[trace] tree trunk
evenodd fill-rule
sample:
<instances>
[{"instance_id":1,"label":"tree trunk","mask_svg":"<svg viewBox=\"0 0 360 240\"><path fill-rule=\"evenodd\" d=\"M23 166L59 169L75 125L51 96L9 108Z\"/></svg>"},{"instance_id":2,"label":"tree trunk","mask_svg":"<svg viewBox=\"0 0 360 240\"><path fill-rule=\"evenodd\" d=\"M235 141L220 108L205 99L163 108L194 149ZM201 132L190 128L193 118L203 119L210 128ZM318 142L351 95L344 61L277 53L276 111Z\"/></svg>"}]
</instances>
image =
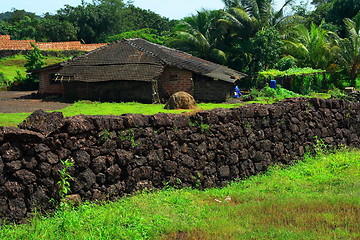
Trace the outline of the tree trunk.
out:
<instances>
[{"instance_id":1,"label":"tree trunk","mask_svg":"<svg viewBox=\"0 0 360 240\"><path fill-rule=\"evenodd\" d=\"M356 81L357 75L358 75L356 70L357 70L356 64L353 64L350 72L350 77L351 81L350 84L352 87L356 87Z\"/></svg>"}]
</instances>

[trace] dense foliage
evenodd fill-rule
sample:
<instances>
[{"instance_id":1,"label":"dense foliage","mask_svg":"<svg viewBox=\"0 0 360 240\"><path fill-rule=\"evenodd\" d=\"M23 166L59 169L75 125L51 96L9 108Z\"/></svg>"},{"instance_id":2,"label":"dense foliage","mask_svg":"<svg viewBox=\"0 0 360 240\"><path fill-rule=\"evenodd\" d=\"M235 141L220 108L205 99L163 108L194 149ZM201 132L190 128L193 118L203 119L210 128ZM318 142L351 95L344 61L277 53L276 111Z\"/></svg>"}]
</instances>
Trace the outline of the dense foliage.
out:
<instances>
[{"instance_id":1,"label":"dense foliage","mask_svg":"<svg viewBox=\"0 0 360 240\"><path fill-rule=\"evenodd\" d=\"M170 20L151 11L142 9L122 0L95 0L91 3L83 2L77 6L66 5L54 14L45 13L42 17L23 10L14 10L10 12L0 13L0 34L9 34L14 39L35 39L39 41L61 41L78 40L86 43L109 42L124 38L140 37L155 43L167 45L190 53L194 55L232 68L255 76L260 71L266 71L273 68L283 71L290 68L310 68L330 71L341 75L341 86L355 86L359 75L360 67L360 2L356 0L312 0L312 9L304 1L297 5L295 0L286 0L283 6L276 11L272 0L223 0L226 8L218 10L200 10L195 14L180 20Z\"/></svg>"},{"instance_id":2,"label":"dense foliage","mask_svg":"<svg viewBox=\"0 0 360 240\"><path fill-rule=\"evenodd\" d=\"M11 12L7 12L0 15L0 34L7 34L11 35L13 39L26 39L30 38L39 41L60 41L79 40L88 43L104 42L106 37L128 31L138 30L144 28L151 28L156 30L160 33L171 30L171 22L167 19L153 12L136 7L130 4L126 4L121 0L97 0L92 3L82 2L81 5L75 6L65 5L64 8L59 9L56 14L51 14L47 13L42 16L37 16L33 13L29 13L24 10L14 10Z\"/></svg>"},{"instance_id":3,"label":"dense foliage","mask_svg":"<svg viewBox=\"0 0 360 240\"><path fill-rule=\"evenodd\" d=\"M300 76L308 74L322 73L324 70L308 68L289 68L288 70L282 71L275 69L270 69L266 71L261 71L258 73L260 77L269 78L273 78L286 76L290 76L295 75Z\"/></svg>"},{"instance_id":4,"label":"dense foliage","mask_svg":"<svg viewBox=\"0 0 360 240\"><path fill-rule=\"evenodd\" d=\"M114 42L118 40L124 39L137 38L141 38L151 42L163 45L169 40L169 37L159 35L157 30L149 28L143 28L143 29L121 33L116 35L110 36L106 38L106 42Z\"/></svg>"}]
</instances>

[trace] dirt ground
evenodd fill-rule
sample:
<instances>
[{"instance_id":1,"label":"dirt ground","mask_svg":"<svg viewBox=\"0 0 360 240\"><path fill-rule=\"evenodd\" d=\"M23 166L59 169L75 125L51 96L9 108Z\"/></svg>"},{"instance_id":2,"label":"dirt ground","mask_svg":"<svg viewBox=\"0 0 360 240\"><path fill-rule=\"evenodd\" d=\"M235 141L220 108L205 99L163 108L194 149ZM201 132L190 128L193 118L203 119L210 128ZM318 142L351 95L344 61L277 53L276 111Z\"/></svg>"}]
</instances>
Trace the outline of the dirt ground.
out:
<instances>
[{"instance_id":1,"label":"dirt ground","mask_svg":"<svg viewBox=\"0 0 360 240\"><path fill-rule=\"evenodd\" d=\"M56 110L64 108L71 104L65 103L48 101L44 101L41 99L31 99L31 95L36 93L36 91L0 91L0 113L14 113L29 112L33 112L38 109L41 109L45 111L52 110Z\"/></svg>"}]
</instances>

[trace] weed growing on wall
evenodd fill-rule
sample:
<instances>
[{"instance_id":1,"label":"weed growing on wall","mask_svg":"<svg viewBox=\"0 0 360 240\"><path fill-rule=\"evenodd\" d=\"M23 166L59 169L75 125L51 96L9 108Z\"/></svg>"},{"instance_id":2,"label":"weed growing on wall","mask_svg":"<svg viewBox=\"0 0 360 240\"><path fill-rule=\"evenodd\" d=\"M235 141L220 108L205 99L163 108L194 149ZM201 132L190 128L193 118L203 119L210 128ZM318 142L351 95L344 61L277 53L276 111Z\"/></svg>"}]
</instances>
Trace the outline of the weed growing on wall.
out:
<instances>
[{"instance_id":1,"label":"weed growing on wall","mask_svg":"<svg viewBox=\"0 0 360 240\"><path fill-rule=\"evenodd\" d=\"M10 86L11 84L11 83L5 76L1 71L0 74L0 87L4 86L5 87Z\"/></svg>"},{"instance_id":2,"label":"weed growing on wall","mask_svg":"<svg viewBox=\"0 0 360 240\"><path fill-rule=\"evenodd\" d=\"M111 139L111 135L109 131L105 130L101 131L99 135L100 135L101 140L105 141L105 142L110 140Z\"/></svg>"},{"instance_id":3,"label":"weed growing on wall","mask_svg":"<svg viewBox=\"0 0 360 240\"><path fill-rule=\"evenodd\" d=\"M138 146L140 143L135 140L135 130L132 128L127 130L119 132L119 137L121 141L129 141L131 142L131 146L134 147Z\"/></svg>"},{"instance_id":4,"label":"weed growing on wall","mask_svg":"<svg viewBox=\"0 0 360 240\"><path fill-rule=\"evenodd\" d=\"M196 121L194 122L190 122L189 125L193 127L197 127L201 129L199 130L203 133L210 131L210 125L200 122Z\"/></svg>"},{"instance_id":5,"label":"weed growing on wall","mask_svg":"<svg viewBox=\"0 0 360 240\"><path fill-rule=\"evenodd\" d=\"M314 148L315 154L321 155L319 154L325 154L329 152L329 146L325 144L324 140L318 137L319 136L314 136L315 141Z\"/></svg>"},{"instance_id":6,"label":"weed growing on wall","mask_svg":"<svg viewBox=\"0 0 360 240\"><path fill-rule=\"evenodd\" d=\"M60 180L57 182L59 189L59 195L60 199L64 199L70 192L71 190L70 185L70 181L72 178L72 177L68 172L68 170L69 168L74 166L74 163L72 162L68 159L64 160L61 160L62 165L63 163L63 168L59 170L58 171L60 176Z\"/></svg>"}]
</instances>

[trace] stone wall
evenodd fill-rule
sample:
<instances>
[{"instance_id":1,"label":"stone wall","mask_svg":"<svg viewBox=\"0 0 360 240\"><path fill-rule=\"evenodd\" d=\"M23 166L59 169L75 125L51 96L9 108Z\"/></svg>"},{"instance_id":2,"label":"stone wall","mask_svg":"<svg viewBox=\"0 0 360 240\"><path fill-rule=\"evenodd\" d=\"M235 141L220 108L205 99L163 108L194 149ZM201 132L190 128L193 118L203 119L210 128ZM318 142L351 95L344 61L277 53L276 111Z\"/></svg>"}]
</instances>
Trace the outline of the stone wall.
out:
<instances>
[{"instance_id":1,"label":"stone wall","mask_svg":"<svg viewBox=\"0 0 360 240\"><path fill-rule=\"evenodd\" d=\"M224 185L229 181L242 178L266 170L268 166L277 163L287 164L294 160L302 157L307 148L312 149L318 135L326 144L360 147L360 103L349 102L342 100L325 100L300 98L287 100L273 105L248 105L233 109L216 109L209 111L202 111L190 116L160 113L152 116L130 114L119 116L78 116L63 118L61 113L50 114L39 111L34 113L18 128L0 127L0 213L2 218L17 220L29 216L34 209L51 209L50 199L59 200L57 182L59 178L58 170L64 168L60 160L68 159L74 162L75 166L68 169L73 179L71 183L72 194L78 194L84 200L113 200L126 194L146 188L151 189L158 189L167 184L182 187L190 187L205 188Z\"/></svg>"}]
</instances>

